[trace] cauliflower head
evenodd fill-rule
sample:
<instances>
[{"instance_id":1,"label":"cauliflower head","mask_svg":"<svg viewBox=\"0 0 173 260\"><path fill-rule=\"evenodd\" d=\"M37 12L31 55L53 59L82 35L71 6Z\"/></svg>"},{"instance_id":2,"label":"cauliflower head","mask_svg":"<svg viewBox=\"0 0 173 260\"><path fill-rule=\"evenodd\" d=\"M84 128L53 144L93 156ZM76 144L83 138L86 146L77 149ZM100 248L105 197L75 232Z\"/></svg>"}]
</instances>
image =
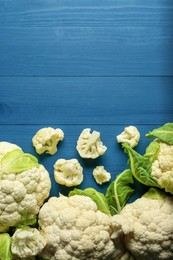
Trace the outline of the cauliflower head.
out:
<instances>
[{"instance_id":1,"label":"cauliflower head","mask_svg":"<svg viewBox=\"0 0 173 260\"><path fill-rule=\"evenodd\" d=\"M126 247L137 260L155 260L162 259L169 260L173 259L173 220L172 222L173 214L173 197L169 196L158 191L154 188L151 188L143 197L138 199L134 202L126 205L120 214L113 216L113 221L115 229L123 232Z\"/></svg>"},{"instance_id":2,"label":"cauliflower head","mask_svg":"<svg viewBox=\"0 0 173 260\"><path fill-rule=\"evenodd\" d=\"M140 134L138 130L135 126L127 126L129 127L125 127L124 131L119 135L118 134L116 138L118 142L119 143L128 143L132 148L138 145L138 143L140 139Z\"/></svg>"},{"instance_id":3,"label":"cauliflower head","mask_svg":"<svg viewBox=\"0 0 173 260\"><path fill-rule=\"evenodd\" d=\"M51 127L46 127L48 128L43 128L38 131L37 132L32 139L33 146L35 147L37 153L40 154L44 153L45 152L51 155L55 154L57 151L57 147L58 143L64 139L64 134L62 130L58 128L56 129L55 129Z\"/></svg>"},{"instance_id":4,"label":"cauliflower head","mask_svg":"<svg viewBox=\"0 0 173 260\"><path fill-rule=\"evenodd\" d=\"M43 165L39 164L36 158L31 155L25 153L18 149L15 149L5 154L0 161L0 232L4 232L10 227L25 223L32 223L39 211L39 209L43 204L45 199L49 196L51 185L49 174Z\"/></svg>"},{"instance_id":5,"label":"cauliflower head","mask_svg":"<svg viewBox=\"0 0 173 260\"><path fill-rule=\"evenodd\" d=\"M72 159L68 160L62 159L58 159L54 165L54 175L55 181L59 184L64 185L68 187L80 185L82 183L83 179L83 169L79 163L77 159Z\"/></svg>"},{"instance_id":6,"label":"cauliflower head","mask_svg":"<svg viewBox=\"0 0 173 260\"><path fill-rule=\"evenodd\" d=\"M16 230L12 237L11 247L11 251L13 255L19 257L23 259L23 258L35 256L39 254L45 246L46 244L46 242L43 236L39 230L35 228L27 227L24 228Z\"/></svg>"},{"instance_id":7,"label":"cauliflower head","mask_svg":"<svg viewBox=\"0 0 173 260\"><path fill-rule=\"evenodd\" d=\"M102 184L109 181L111 178L111 174L104 169L104 166L97 166L93 171L93 175L96 182L101 185Z\"/></svg>"},{"instance_id":8,"label":"cauliflower head","mask_svg":"<svg viewBox=\"0 0 173 260\"><path fill-rule=\"evenodd\" d=\"M124 252L124 246L122 242L122 237L117 235L115 242L111 238L113 232L112 225L112 218L98 210L95 202L90 198L86 196L75 195L71 197L60 196L59 198L54 197L50 198L48 202L43 205L39 213L39 225L41 230L46 238L47 244L40 255L45 259L68 260L75 259L73 260L100 259L118 259Z\"/></svg>"},{"instance_id":9,"label":"cauliflower head","mask_svg":"<svg viewBox=\"0 0 173 260\"><path fill-rule=\"evenodd\" d=\"M166 192L171 192L169 193L173 194L173 145L169 145L161 141L157 140L158 148L157 152L157 156L154 161L153 160L152 167L151 176L157 181L160 186L160 187L164 188ZM156 140L155 143L156 145Z\"/></svg>"},{"instance_id":10,"label":"cauliflower head","mask_svg":"<svg viewBox=\"0 0 173 260\"><path fill-rule=\"evenodd\" d=\"M83 130L78 139L76 148L78 152L82 158L89 158L94 159L102 155L106 152L107 148L107 147L103 145L102 141L100 139L100 132L94 131L91 133L90 131L92 130L89 128L87 128Z\"/></svg>"}]
</instances>

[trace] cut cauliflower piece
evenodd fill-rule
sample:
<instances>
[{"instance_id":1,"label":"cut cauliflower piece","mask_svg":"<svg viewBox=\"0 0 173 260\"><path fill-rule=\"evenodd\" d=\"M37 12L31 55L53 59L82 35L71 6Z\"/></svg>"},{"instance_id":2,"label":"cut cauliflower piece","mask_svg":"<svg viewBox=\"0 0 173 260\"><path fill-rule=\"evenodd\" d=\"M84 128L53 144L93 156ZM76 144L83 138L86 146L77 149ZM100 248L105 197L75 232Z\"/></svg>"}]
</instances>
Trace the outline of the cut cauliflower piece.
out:
<instances>
[{"instance_id":1,"label":"cut cauliflower piece","mask_svg":"<svg viewBox=\"0 0 173 260\"><path fill-rule=\"evenodd\" d=\"M101 185L102 184L109 181L111 178L111 174L104 169L104 166L97 166L93 171L93 175L96 182Z\"/></svg>"},{"instance_id":2,"label":"cut cauliflower piece","mask_svg":"<svg viewBox=\"0 0 173 260\"><path fill-rule=\"evenodd\" d=\"M83 179L83 169L81 165L79 163L77 159L72 159L68 160L62 159L58 159L54 165L54 175L55 181L59 184L64 185L68 187L80 185L82 183Z\"/></svg>"},{"instance_id":3,"label":"cut cauliflower piece","mask_svg":"<svg viewBox=\"0 0 173 260\"><path fill-rule=\"evenodd\" d=\"M35 256L41 253L46 244L45 238L43 236L39 230L35 228L28 227L24 227L24 228L16 230L12 237L11 250L12 254L23 259L23 258Z\"/></svg>"},{"instance_id":4,"label":"cut cauliflower piece","mask_svg":"<svg viewBox=\"0 0 173 260\"><path fill-rule=\"evenodd\" d=\"M78 152L82 158L89 158L94 159L102 155L106 152L107 148L107 147L103 145L102 141L100 139L100 132L94 131L91 133L90 131L92 130L89 128L87 128L83 130L78 139L76 148Z\"/></svg>"},{"instance_id":5,"label":"cut cauliflower piece","mask_svg":"<svg viewBox=\"0 0 173 260\"><path fill-rule=\"evenodd\" d=\"M0 161L0 232L4 232L10 227L16 226L24 223L26 224L31 223L35 220L40 208L43 204L45 199L49 196L51 185L49 174L43 165L39 164L36 158L29 154L24 153L19 149L14 149L3 156Z\"/></svg>"},{"instance_id":6,"label":"cut cauliflower piece","mask_svg":"<svg viewBox=\"0 0 173 260\"><path fill-rule=\"evenodd\" d=\"M45 259L54 260L52 259L60 260L65 259L84 260L88 259L97 260L104 260L119 259L120 256L124 254L125 250L122 240L122 236L117 233L116 239L112 240L111 236L113 232L112 225L112 218L98 210L95 202L90 198L86 196L75 195L71 197L60 196L59 198L54 197L50 198L48 202L44 204L39 213L39 218L38 220L40 228L44 235L47 241L47 244L40 255Z\"/></svg>"},{"instance_id":7,"label":"cut cauliflower piece","mask_svg":"<svg viewBox=\"0 0 173 260\"><path fill-rule=\"evenodd\" d=\"M173 259L173 220L172 222L173 214L173 197L169 196L158 191L154 188L151 188L143 197L130 204L127 204L121 212L120 214L113 216L114 227L123 233L125 244L127 248L136 259L144 260Z\"/></svg>"},{"instance_id":8,"label":"cut cauliflower piece","mask_svg":"<svg viewBox=\"0 0 173 260\"><path fill-rule=\"evenodd\" d=\"M126 126L124 130L121 134L116 136L116 138L119 144L120 143L128 143L132 148L136 146L137 146L140 139L140 134L138 130L135 126L128 126L127 128Z\"/></svg>"},{"instance_id":9,"label":"cut cauliflower piece","mask_svg":"<svg viewBox=\"0 0 173 260\"><path fill-rule=\"evenodd\" d=\"M62 130L58 128L56 129L50 128L52 127L46 127L48 128L43 128L38 131L32 139L33 146L35 147L37 153L40 154L44 153L45 152L51 155L55 154L57 151L57 147L58 143L64 139L64 134Z\"/></svg>"}]
</instances>

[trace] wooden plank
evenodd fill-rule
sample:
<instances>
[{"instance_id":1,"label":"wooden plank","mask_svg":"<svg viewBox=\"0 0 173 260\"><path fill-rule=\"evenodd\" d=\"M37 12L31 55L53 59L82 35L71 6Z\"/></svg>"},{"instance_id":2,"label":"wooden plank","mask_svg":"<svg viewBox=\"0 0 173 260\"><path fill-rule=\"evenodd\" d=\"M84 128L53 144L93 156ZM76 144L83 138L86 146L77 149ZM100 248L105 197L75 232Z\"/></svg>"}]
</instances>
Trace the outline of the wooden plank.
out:
<instances>
[{"instance_id":1,"label":"wooden plank","mask_svg":"<svg viewBox=\"0 0 173 260\"><path fill-rule=\"evenodd\" d=\"M101 76L168 76L173 75L173 68L172 64L173 56L173 50L172 46L173 38L173 34L172 27L164 28L151 26L137 27L122 27L119 25L111 27L28 27L0 28L0 76ZM169 21L172 25L172 20Z\"/></svg>"},{"instance_id":2,"label":"wooden plank","mask_svg":"<svg viewBox=\"0 0 173 260\"><path fill-rule=\"evenodd\" d=\"M36 131L43 126L37 125L16 125L10 126L6 125L0 125L0 141L6 141L10 142L15 143L22 147L23 151L30 153L36 156L39 160L39 162L43 164L49 172L52 181L52 185L51 196L57 196L59 192L66 194L69 190L68 188L64 188L56 184L54 180L53 171L53 166L56 160L60 158L69 159L74 158L78 159L83 168L84 176L84 180L80 187L83 189L88 187L92 187L97 189L98 191L105 192L106 189L110 182L106 184L101 186L95 183L92 174L93 169L98 165L102 165L110 172L112 177L110 181L114 180L115 176L125 169L129 167L127 163L127 155L123 151L120 146L116 141L115 137L124 129L124 126L111 125L101 126L90 125L91 129L95 130L100 131L103 143L107 146L107 150L105 154L97 159L93 160L88 160L80 158L76 150L76 143L80 133L84 129L84 125L58 125L53 126L56 127L60 127L64 131L65 135L65 139L59 143L58 148L58 152L52 156L48 155L44 155L40 156L36 154L34 147L32 145L31 140ZM150 139L145 138L145 134L149 132L148 131L153 129L156 125L139 125L138 128L141 134L141 139L137 148L137 152L144 153L145 149L149 143ZM138 197L144 192L144 188L141 184L136 184L136 192L135 196Z\"/></svg>"},{"instance_id":3,"label":"wooden plank","mask_svg":"<svg viewBox=\"0 0 173 260\"><path fill-rule=\"evenodd\" d=\"M25 26L34 27L42 26L47 27L51 26L55 27L59 26L64 27L68 26L73 27L103 27L107 26L136 27L150 27L166 28L170 27L173 14L173 4L172 0L146 0L145 3L141 0L133 0L129 1L123 0L94 0L96 1L90 0L85 1L79 0L68 0L64 1L62 0L56 1L52 0L46 1L48 0L32 0L28 1L18 0L0 0L0 26L11 27Z\"/></svg>"},{"instance_id":4,"label":"wooden plank","mask_svg":"<svg viewBox=\"0 0 173 260\"><path fill-rule=\"evenodd\" d=\"M173 77L95 77L74 77L70 78L44 77L0 77L0 125L11 124L64 124L69 125L86 124L84 125L93 124L101 125L108 124L161 124L172 120L173 116L172 95L173 97Z\"/></svg>"}]
</instances>

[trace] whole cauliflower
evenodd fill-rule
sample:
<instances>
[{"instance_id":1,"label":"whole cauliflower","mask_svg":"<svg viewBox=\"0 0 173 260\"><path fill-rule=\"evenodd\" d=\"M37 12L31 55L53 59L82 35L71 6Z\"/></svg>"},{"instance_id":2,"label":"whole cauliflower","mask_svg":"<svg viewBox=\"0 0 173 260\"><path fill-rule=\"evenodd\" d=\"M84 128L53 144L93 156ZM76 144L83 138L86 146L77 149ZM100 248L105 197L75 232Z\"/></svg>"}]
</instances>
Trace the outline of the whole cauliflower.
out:
<instances>
[{"instance_id":1,"label":"whole cauliflower","mask_svg":"<svg viewBox=\"0 0 173 260\"><path fill-rule=\"evenodd\" d=\"M68 160L62 159L58 159L54 165L54 177L56 182L62 185L64 185L68 187L80 185L83 180L83 169L79 163L77 159L72 159Z\"/></svg>"},{"instance_id":2,"label":"whole cauliflower","mask_svg":"<svg viewBox=\"0 0 173 260\"><path fill-rule=\"evenodd\" d=\"M16 230L12 237L11 247L11 251L13 255L19 257L23 259L27 257L30 257L38 255L46 245L46 242L40 231L38 229L29 227L24 227L26 228L18 229Z\"/></svg>"},{"instance_id":3,"label":"whole cauliflower","mask_svg":"<svg viewBox=\"0 0 173 260\"><path fill-rule=\"evenodd\" d=\"M93 176L96 182L101 185L102 184L109 181L111 178L111 174L104 169L104 166L97 166L93 171Z\"/></svg>"},{"instance_id":4,"label":"whole cauliflower","mask_svg":"<svg viewBox=\"0 0 173 260\"><path fill-rule=\"evenodd\" d=\"M44 153L45 152L51 155L55 154L57 151L57 145L59 142L60 141L64 139L64 134L62 130L60 128L54 129L51 127L46 127L48 128L43 128L38 131L37 132L32 139L33 146L35 147L37 153L40 154Z\"/></svg>"},{"instance_id":5,"label":"whole cauliflower","mask_svg":"<svg viewBox=\"0 0 173 260\"><path fill-rule=\"evenodd\" d=\"M0 163L0 232L4 232L10 227L25 223L32 223L38 213L40 208L43 204L45 199L49 196L51 185L49 174L43 165L39 164L36 158L31 155L25 153L20 149L14 149L7 153L1 158Z\"/></svg>"},{"instance_id":6,"label":"whole cauliflower","mask_svg":"<svg viewBox=\"0 0 173 260\"><path fill-rule=\"evenodd\" d=\"M170 192L172 195L173 193L173 145L169 145L165 143L158 140L157 141L159 148L156 159L153 161L152 166L151 176L157 181L160 186L161 187L165 189L165 191Z\"/></svg>"},{"instance_id":7,"label":"whole cauliflower","mask_svg":"<svg viewBox=\"0 0 173 260\"><path fill-rule=\"evenodd\" d=\"M129 161L133 175L137 180L146 185L155 187L164 188L166 192L173 194L173 123L169 123L159 128L154 130L147 135L147 137L156 137L148 146L144 155L139 154L126 143L122 144L125 150L129 157Z\"/></svg>"},{"instance_id":8,"label":"whole cauliflower","mask_svg":"<svg viewBox=\"0 0 173 260\"><path fill-rule=\"evenodd\" d=\"M115 229L123 233L126 247L137 260L157 260L159 259L172 260L173 258L173 197L169 196L158 191L154 188L151 188L143 197L130 204L127 204L121 212L120 214L113 216L113 220Z\"/></svg>"},{"instance_id":9,"label":"whole cauliflower","mask_svg":"<svg viewBox=\"0 0 173 260\"><path fill-rule=\"evenodd\" d=\"M135 126L127 126L129 127L125 127L124 131L119 135L118 134L116 138L119 143L125 143L125 142L129 144L132 148L138 145L138 143L140 139L140 134L138 130Z\"/></svg>"},{"instance_id":10,"label":"whole cauliflower","mask_svg":"<svg viewBox=\"0 0 173 260\"><path fill-rule=\"evenodd\" d=\"M109 260L114 259L118 259L125 251L121 236L118 232L113 241L111 237L113 233L112 224L112 218L98 210L95 202L90 198L86 196L75 195L68 198L69 197L62 196L58 198L54 197L50 198L48 202L44 204L39 213L39 223L40 229L43 233L48 243L41 254L44 259L68 260L90 260L98 259L102 260L105 259Z\"/></svg>"},{"instance_id":11,"label":"whole cauliflower","mask_svg":"<svg viewBox=\"0 0 173 260\"><path fill-rule=\"evenodd\" d=\"M87 128L83 130L79 137L76 148L78 152L82 158L89 158L94 159L105 153L107 149L107 147L103 145L102 141L100 139L100 133L96 131L94 131L91 133L90 134L91 129L89 128Z\"/></svg>"}]
</instances>

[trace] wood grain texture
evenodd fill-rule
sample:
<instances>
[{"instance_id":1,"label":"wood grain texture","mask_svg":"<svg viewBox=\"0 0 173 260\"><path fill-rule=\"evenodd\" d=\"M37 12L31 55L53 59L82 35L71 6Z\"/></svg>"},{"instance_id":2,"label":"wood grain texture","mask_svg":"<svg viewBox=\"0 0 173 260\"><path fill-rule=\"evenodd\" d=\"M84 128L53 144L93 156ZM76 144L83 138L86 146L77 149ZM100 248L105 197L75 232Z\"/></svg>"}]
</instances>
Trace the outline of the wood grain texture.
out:
<instances>
[{"instance_id":1,"label":"wood grain texture","mask_svg":"<svg viewBox=\"0 0 173 260\"><path fill-rule=\"evenodd\" d=\"M0 124L71 124L75 125L80 124L96 124L100 125L109 124L121 125L136 124L162 124L172 120L173 112L172 100L173 92L173 78L154 77L150 78L146 77L142 78L106 77L86 78L82 77L62 78L59 77L53 78L42 77L26 78L0 77L1 92L0 99L0 109L1 115Z\"/></svg>"},{"instance_id":2,"label":"wood grain texture","mask_svg":"<svg viewBox=\"0 0 173 260\"><path fill-rule=\"evenodd\" d=\"M140 1L135 0L131 1L69 1L41 1L13 1L9 0L0 2L0 25L1 29L0 46L0 62L1 66L0 75L25 76L121 76L128 75L137 76L171 76L173 73L173 47L172 49L173 35L172 25L173 19L173 4L172 0L160 1Z\"/></svg>"},{"instance_id":3,"label":"wood grain texture","mask_svg":"<svg viewBox=\"0 0 173 260\"><path fill-rule=\"evenodd\" d=\"M172 26L163 31L159 28L150 27L132 28L126 27L124 28L116 26L116 27L99 28L91 27L77 27L73 28L69 27L62 28L52 27L27 27L1 28L0 49L0 62L1 66L0 75L3 76L81 76L135 76L168 76L173 75L173 68L172 64L173 58L173 50L172 45L173 39Z\"/></svg>"}]
</instances>

